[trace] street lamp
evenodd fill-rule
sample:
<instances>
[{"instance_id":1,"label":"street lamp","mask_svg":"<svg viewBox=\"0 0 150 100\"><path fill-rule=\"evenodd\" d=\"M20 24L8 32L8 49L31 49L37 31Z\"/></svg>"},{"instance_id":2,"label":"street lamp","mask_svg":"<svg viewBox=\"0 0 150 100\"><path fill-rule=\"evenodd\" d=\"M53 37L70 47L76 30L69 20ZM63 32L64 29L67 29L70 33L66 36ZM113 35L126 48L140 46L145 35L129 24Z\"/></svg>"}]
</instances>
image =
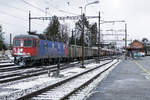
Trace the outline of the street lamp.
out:
<instances>
[{"instance_id":1,"label":"street lamp","mask_svg":"<svg viewBox=\"0 0 150 100\"><path fill-rule=\"evenodd\" d=\"M93 2L92 2L85 5L84 8L84 13L82 14L81 15L81 19L83 23L83 27L82 25L83 29L82 34L82 64L81 68L85 68L84 63L84 29L85 19L86 15L85 17L86 11L86 7L89 5L95 4L100 2L98 0ZM81 10L81 14L82 13L82 8L80 6Z\"/></svg>"},{"instance_id":2,"label":"street lamp","mask_svg":"<svg viewBox=\"0 0 150 100\"><path fill-rule=\"evenodd\" d=\"M125 23L125 44L126 54L127 52L127 23ZM127 60L127 53L125 56L125 60Z\"/></svg>"},{"instance_id":3,"label":"street lamp","mask_svg":"<svg viewBox=\"0 0 150 100\"><path fill-rule=\"evenodd\" d=\"M45 17L47 17L47 10L49 10L49 8L45 8Z\"/></svg>"},{"instance_id":4,"label":"street lamp","mask_svg":"<svg viewBox=\"0 0 150 100\"><path fill-rule=\"evenodd\" d=\"M93 2L92 2L85 5L84 8L84 12L86 15L86 7L89 5L96 4L100 2L98 0Z\"/></svg>"},{"instance_id":5,"label":"street lamp","mask_svg":"<svg viewBox=\"0 0 150 100\"><path fill-rule=\"evenodd\" d=\"M82 11L82 7L80 5L79 9L81 9L81 17L83 12Z\"/></svg>"}]
</instances>

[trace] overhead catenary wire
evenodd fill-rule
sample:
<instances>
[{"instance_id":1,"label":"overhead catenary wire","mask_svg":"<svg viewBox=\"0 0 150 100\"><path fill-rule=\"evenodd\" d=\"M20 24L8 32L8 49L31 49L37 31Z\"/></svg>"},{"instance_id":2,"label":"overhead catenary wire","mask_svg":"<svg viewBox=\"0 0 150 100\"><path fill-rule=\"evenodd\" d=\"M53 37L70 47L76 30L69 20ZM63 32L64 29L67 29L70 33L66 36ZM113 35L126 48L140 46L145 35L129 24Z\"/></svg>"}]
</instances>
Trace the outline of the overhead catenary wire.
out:
<instances>
[{"instance_id":1,"label":"overhead catenary wire","mask_svg":"<svg viewBox=\"0 0 150 100\"><path fill-rule=\"evenodd\" d=\"M29 18L24 18L17 16L13 14L7 13L9 12L1 11L0 12L1 14L14 18L22 21L26 21L27 23L28 19ZM27 12L27 11L17 7L13 6L15 5L6 4L8 3L3 3L5 7L6 5L7 7L15 9L23 12ZM22 0L24 3L30 6L39 10L44 13L45 13L45 11L38 7L24 0ZM53 6L53 8L58 10L60 12L67 13L75 15L79 15L77 14L76 14L63 10L60 9ZM35 24L37 23L31 22ZM8 24L8 23L7 22L7 24ZM10 24L11 24L11 23L10 22Z\"/></svg>"},{"instance_id":2,"label":"overhead catenary wire","mask_svg":"<svg viewBox=\"0 0 150 100\"><path fill-rule=\"evenodd\" d=\"M15 27L17 26L12 23L3 21L0 20L0 25L2 26L11 25L11 27ZM27 26L23 24L18 24L20 25L16 24L19 25L16 27L22 28L23 27L27 27ZM1 24L2 23L4 24Z\"/></svg>"},{"instance_id":3,"label":"overhead catenary wire","mask_svg":"<svg viewBox=\"0 0 150 100\"><path fill-rule=\"evenodd\" d=\"M45 3L51 5L49 7L53 8L59 11L60 12L74 15L80 15L78 14L77 14L63 10L56 7L55 7L48 2L50 1L44 0ZM24 0L21 0L21 1L30 6L36 9L37 9L42 12L44 13L46 12L42 9Z\"/></svg>"},{"instance_id":4,"label":"overhead catenary wire","mask_svg":"<svg viewBox=\"0 0 150 100\"><path fill-rule=\"evenodd\" d=\"M27 12L25 13L29 12L25 10L11 5L7 4L3 2L0 3L0 4L7 7L15 9L22 12Z\"/></svg>"},{"instance_id":5,"label":"overhead catenary wire","mask_svg":"<svg viewBox=\"0 0 150 100\"><path fill-rule=\"evenodd\" d=\"M13 15L10 14L2 11L0 11L0 13L14 18L22 21L27 21L25 22L29 21L25 19L27 18L24 18ZM35 22L34 24L36 24Z\"/></svg>"},{"instance_id":6,"label":"overhead catenary wire","mask_svg":"<svg viewBox=\"0 0 150 100\"><path fill-rule=\"evenodd\" d=\"M53 5L48 2L50 1L44 0L45 3L51 6L48 6L59 11L60 12L68 14L76 15L80 15L78 14L67 11L63 10L53 6Z\"/></svg>"},{"instance_id":7,"label":"overhead catenary wire","mask_svg":"<svg viewBox=\"0 0 150 100\"><path fill-rule=\"evenodd\" d=\"M8 13L3 11L0 11L0 13L14 18L17 19L22 20L23 21L28 21L28 18L22 18ZM15 9L22 12L28 13L30 12L23 9L10 5L5 3L1 3L2 5L7 7ZM37 24L38 23L32 22L33 24ZM26 19L27 19L27 20L26 20Z\"/></svg>"},{"instance_id":8,"label":"overhead catenary wire","mask_svg":"<svg viewBox=\"0 0 150 100\"><path fill-rule=\"evenodd\" d=\"M23 21L29 21L24 19L26 18L19 17L5 12L0 10L0 13L5 15L10 16L16 19L19 19Z\"/></svg>"},{"instance_id":9,"label":"overhead catenary wire","mask_svg":"<svg viewBox=\"0 0 150 100\"><path fill-rule=\"evenodd\" d=\"M28 16L24 17L22 14L19 14L21 12L18 11L24 12L23 13L23 15L25 11L26 15L28 15L28 13L27 9L23 9L16 6L18 5L14 5L7 3L3 2L1 3L0 4L0 5L6 8L7 8L7 11L6 9L2 10L0 10L1 17L0 24L6 26L16 27L16 26L21 28L22 27L28 27L28 23L29 19L28 21ZM33 22L31 23L35 25L33 26L39 26L40 23L41 25L41 22ZM11 10L8 10L9 9L11 8L13 9L10 9L14 11L14 13L12 12L13 13L8 12ZM19 16L18 14L17 16L15 12L16 12L16 11L18 12ZM14 26L14 22L16 22L19 24L15 24ZM15 21L16 20L18 21Z\"/></svg>"},{"instance_id":10,"label":"overhead catenary wire","mask_svg":"<svg viewBox=\"0 0 150 100\"><path fill-rule=\"evenodd\" d=\"M72 13L67 11L58 9L58 11L65 13L66 13L74 15L80 15L78 14Z\"/></svg>"},{"instance_id":11,"label":"overhead catenary wire","mask_svg":"<svg viewBox=\"0 0 150 100\"><path fill-rule=\"evenodd\" d=\"M7 4L8 3L1 2L0 5L2 5L9 8L12 8L21 12L28 13L30 11L28 10L27 10L17 7L13 5ZM34 11L33 13L35 14Z\"/></svg>"},{"instance_id":12,"label":"overhead catenary wire","mask_svg":"<svg viewBox=\"0 0 150 100\"><path fill-rule=\"evenodd\" d=\"M0 12L1 14L9 16L14 18L17 19L24 21L28 21L29 20L25 20L28 18L17 17L19 16L13 15L11 14L0 10ZM1 3L0 4L1 4L7 7L15 9L22 12L28 13L29 12L25 10L11 5L7 4L3 2Z\"/></svg>"},{"instance_id":13,"label":"overhead catenary wire","mask_svg":"<svg viewBox=\"0 0 150 100\"><path fill-rule=\"evenodd\" d=\"M21 21L28 22L28 20L26 20L26 18L19 17L8 13L0 10L0 13L7 16L14 18ZM37 25L37 23L32 22L32 23ZM5 23L5 22L4 21L4 23ZM8 24L8 23L7 22L7 24Z\"/></svg>"},{"instance_id":14,"label":"overhead catenary wire","mask_svg":"<svg viewBox=\"0 0 150 100\"><path fill-rule=\"evenodd\" d=\"M30 6L36 9L37 9L42 12L44 13L46 12L42 9L28 2L24 0L21 0L21 1Z\"/></svg>"}]
</instances>

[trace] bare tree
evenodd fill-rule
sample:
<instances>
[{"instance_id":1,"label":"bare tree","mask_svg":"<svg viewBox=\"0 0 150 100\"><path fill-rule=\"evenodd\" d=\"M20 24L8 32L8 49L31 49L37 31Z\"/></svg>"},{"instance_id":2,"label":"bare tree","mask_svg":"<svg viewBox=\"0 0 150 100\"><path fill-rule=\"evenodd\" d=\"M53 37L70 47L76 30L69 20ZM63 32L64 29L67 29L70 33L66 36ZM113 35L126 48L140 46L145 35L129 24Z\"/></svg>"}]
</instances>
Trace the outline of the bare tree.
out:
<instances>
[{"instance_id":1,"label":"bare tree","mask_svg":"<svg viewBox=\"0 0 150 100\"><path fill-rule=\"evenodd\" d=\"M2 30L2 26L0 24L0 50L5 49L6 49L6 47L4 43L4 37L3 36L4 32Z\"/></svg>"},{"instance_id":2,"label":"bare tree","mask_svg":"<svg viewBox=\"0 0 150 100\"><path fill-rule=\"evenodd\" d=\"M69 29L67 25L67 24L62 25L62 23L59 28L60 35L61 37L61 41L63 42L67 42L69 38Z\"/></svg>"}]
</instances>

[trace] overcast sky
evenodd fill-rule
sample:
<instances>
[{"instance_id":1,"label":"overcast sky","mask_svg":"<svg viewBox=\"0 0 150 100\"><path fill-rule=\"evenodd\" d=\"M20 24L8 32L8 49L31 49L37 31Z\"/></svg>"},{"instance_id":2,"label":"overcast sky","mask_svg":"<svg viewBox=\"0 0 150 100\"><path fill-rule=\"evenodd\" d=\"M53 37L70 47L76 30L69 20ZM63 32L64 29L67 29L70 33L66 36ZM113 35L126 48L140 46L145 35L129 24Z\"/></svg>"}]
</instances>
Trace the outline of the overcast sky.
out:
<instances>
[{"instance_id":1,"label":"overcast sky","mask_svg":"<svg viewBox=\"0 0 150 100\"><path fill-rule=\"evenodd\" d=\"M81 6L83 7L87 4L96 0L0 0L0 23L3 27L3 31L6 33L5 36L7 43L9 40L9 33L13 33L13 36L20 34L27 34L28 28L28 13L30 9L33 17L36 16L45 16L45 8L50 8L47 10L48 14L47 16L57 15L58 16L67 16L80 15L82 10L78 8ZM129 38L133 40L136 39L140 39L140 41L143 37L147 37L150 41L150 30L149 25L150 27L150 22L149 17L150 19L150 12L149 14L150 8L150 0L99 0L99 4L95 4L87 6L86 9L86 15L92 16L93 15L98 15L98 12L101 11L101 14L102 20L125 20L127 24L128 28L127 30L129 35ZM48 21L42 21L32 20L32 30L37 30L38 33L42 33L48 24ZM102 33L107 33L103 30L108 29L116 29L116 30L125 28L124 27L124 23L121 23L117 24L117 23L114 25L110 24L106 24L102 25ZM71 27L74 22L75 24L75 21L61 21L61 23L64 23ZM96 20L91 20L90 22L94 21L98 21Z\"/></svg>"}]
</instances>

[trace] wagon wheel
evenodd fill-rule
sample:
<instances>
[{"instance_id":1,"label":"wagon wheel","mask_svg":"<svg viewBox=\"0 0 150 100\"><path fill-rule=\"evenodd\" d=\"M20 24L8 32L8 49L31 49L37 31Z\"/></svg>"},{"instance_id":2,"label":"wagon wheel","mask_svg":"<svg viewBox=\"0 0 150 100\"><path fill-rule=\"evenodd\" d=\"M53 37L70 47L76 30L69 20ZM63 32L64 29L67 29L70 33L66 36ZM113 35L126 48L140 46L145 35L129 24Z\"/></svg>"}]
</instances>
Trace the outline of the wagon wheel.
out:
<instances>
[{"instance_id":1,"label":"wagon wheel","mask_svg":"<svg viewBox=\"0 0 150 100\"><path fill-rule=\"evenodd\" d=\"M18 65L18 62L15 57L14 62L15 63L13 64Z\"/></svg>"},{"instance_id":2,"label":"wagon wheel","mask_svg":"<svg viewBox=\"0 0 150 100\"><path fill-rule=\"evenodd\" d=\"M33 66L35 64L35 60L31 60L29 64L27 65L29 66Z\"/></svg>"},{"instance_id":3,"label":"wagon wheel","mask_svg":"<svg viewBox=\"0 0 150 100\"><path fill-rule=\"evenodd\" d=\"M19 62L19 65L22 67L26 66L26 64L24 60L23 60Z\"/></svg>"}]
</instances>

